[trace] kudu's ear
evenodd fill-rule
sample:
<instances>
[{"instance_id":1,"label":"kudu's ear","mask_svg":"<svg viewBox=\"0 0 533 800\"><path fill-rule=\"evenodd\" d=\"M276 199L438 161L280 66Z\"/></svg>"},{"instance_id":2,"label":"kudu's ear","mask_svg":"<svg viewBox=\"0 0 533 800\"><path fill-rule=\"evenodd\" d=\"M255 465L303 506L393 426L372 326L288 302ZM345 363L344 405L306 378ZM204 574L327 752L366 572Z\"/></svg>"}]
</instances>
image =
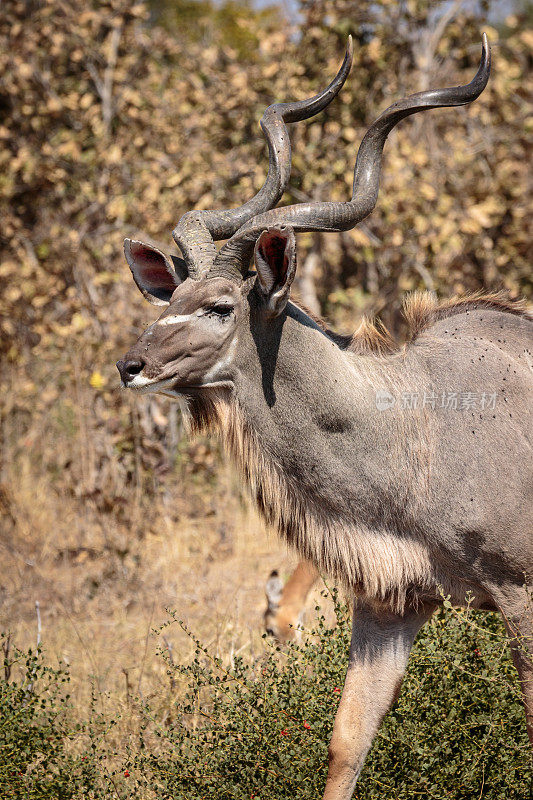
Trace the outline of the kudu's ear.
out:
<instances>
[{"instance_id":1,"label":"kudu's ear","mask_svg":"<svg viewBox=\"0 0 533 800\"><path fill-rule=\"evenodd\" d=\"M296 247L294 231L291 227L281 227L279 228L270 228L262 232L255 245L255 262L258 278L258 285L261 292L266 299L269 312L274 316L282 312L288 300L291 285L295 276L296 266Z\"/></svg>"},{"instance_id":2,"label":"kudu's ear","mask_svg":"<svg viewBox=\"0 0 533 800\"><path fill-rule=\"evenodd\" d=\"M147 300L155 305L164 306L169 304L171 296L175 289L188 275L183 260L173 256L169 257L153 246L134 240L126 238L124 242L124 248L125 256L132 273L134 281Z\"/></svg>"},{"instance_id":3,"label":"kudu's ear","mask_svg":"<svg viewBox=\"0 0 533 800\"><path fill-rule=\"evenodd\" d=\"M277 570L273 570L270 575L266 583L265 588L268 606L268 610L272 612L276 611L279 605L281 599L283 588L283 584L280 578Z\"/></svg>"}]
</instances>

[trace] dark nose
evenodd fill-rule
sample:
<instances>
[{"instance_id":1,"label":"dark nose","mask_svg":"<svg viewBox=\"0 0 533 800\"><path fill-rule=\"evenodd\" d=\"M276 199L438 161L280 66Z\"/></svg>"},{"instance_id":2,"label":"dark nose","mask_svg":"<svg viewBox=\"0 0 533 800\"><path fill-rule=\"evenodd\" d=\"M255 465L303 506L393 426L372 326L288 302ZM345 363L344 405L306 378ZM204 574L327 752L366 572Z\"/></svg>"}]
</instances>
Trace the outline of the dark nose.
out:
<instances>
[{"instance_id":1,"label":"dark nose","mask_svg":"<svg viewBox=\"0 0 533 800\"><path fill-rule=\"evenodd\" d=\"M121 377L122 381L126 384L142 371L145 362L139 359L129 359L125 361L120 360L116 362L116 365Z\"/></svg>"}]
</instances>

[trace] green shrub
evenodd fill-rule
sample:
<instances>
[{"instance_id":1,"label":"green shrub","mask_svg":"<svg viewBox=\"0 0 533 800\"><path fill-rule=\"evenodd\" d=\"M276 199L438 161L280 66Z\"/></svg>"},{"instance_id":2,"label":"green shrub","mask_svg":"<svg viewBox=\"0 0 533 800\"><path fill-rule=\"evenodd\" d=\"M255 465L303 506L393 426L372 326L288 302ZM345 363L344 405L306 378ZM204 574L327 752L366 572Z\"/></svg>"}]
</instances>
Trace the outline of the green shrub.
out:
<instances>
[{"instance_id":1,"label":"green shrub","mask_svg":"<svg viewBox=\"0 0 533 800\"><path fill-rule=\"evenodd\" d=\"M106 732L118 721L96 713L96 696L86 720L76 722L67 698L68 673L45 666L40 650L4 659L4 675L0 680L0 797L11 800L114 797L159 800L234 798L245 800L312 799L320 798L327 772L327 747L345 673L350 636L348 609L336 603L337 625L329 628L322 616L302 644L290 644L283 648L271 643L263 655L251 663L238 656L228 666L208 651L173 615L169 625L179 624L197 644L194 661L185 667L166 662L171 679L181 686L170 711L136 700L141 722L137 738L132 732L119 753L106 747ZM400 698L380 729L361 775L354 797L360 800L400 800L416 798L431 800L525 800L532 797L533 773L518 683L499 616L470 611L455 611L446 601L416 642Z\"/></svg>"},{"instance_id":2,"label":"green shrub","mask_svg":"<svg viewBox=\"0 0 533 800\"><path fill-rule=\"evenodd\" d=\"M530 749L525 726L525 718L516 671L511 661L502 621L499 615L454 610L447 604L426 627L414 648L402 694L379 733L363 772L356 797L362 800L381 798L422 798L464 800L483 798L487 800L524 800L532 796L533 778Z\"/></svg>"},{"instance_id":3,"label":"green shrub","mask_svg":"<svg viewBox=\"0 0 533 800\"><path fill-rule=\"evenodd\" d=\"M72 796L73 782L71 771L71 760L65 752L65 706L69 696L62 691L69 677L61 670L54 670L44 666L40 649L25 653L15 650L12 659L9 654L9 638L2 634L2 642L4 653L4 675L0 685L0 797L5 798L40 798L49 797L66 798Z\"/></svg>"},{"instance_id":4,"label":"green shrub","mask_svg":"<svg viewBox=\"0 0 533 800\"><path fill-rule=\"evenodd\" d=\"M259 800L320 798L326 776L328 743L344 677L350 638L350 623L346 609L337 605L338 627L329 629L322 617L303 645L292 644L283 650L275 646L252 666L239 658L228 668L196 640L196 658L190 666L176 668L189 679L186 695L176 701L173 725L156 731L163 741L159 753L140 756L138 769L156 783L162 798L253 798ZM447 604L424 629L414 649L400 699L383 724L363 770L355 796L361 800L420 798L463 800L515 798L523 800L530 796L533 775L518 682L509 655L502 624L498 617L469 611L457 612Z\"/></svg>"},{"instance_id":5,"label":"green shrub","mask_svg":"<svg viewBox=\"0 0 533 800\"><path fill-rule=\"evenodd\" d=\"M94 696L87 722L75 721L68 694L69 674L64 667L53 668L45 664L41 647L24 653L16 648L11 652L9 635L1 634L0 641L4 655L2 676L0 680L0 799L7 800L67 800L73 798L92 798L96 800L108 798L112 789L115 796L127 797L116 790L116 781L105 765L110 755L102 746L107 728L116 724L116 719L106 720L95 711L96 701Z\"/></svg>"}]
</instances>

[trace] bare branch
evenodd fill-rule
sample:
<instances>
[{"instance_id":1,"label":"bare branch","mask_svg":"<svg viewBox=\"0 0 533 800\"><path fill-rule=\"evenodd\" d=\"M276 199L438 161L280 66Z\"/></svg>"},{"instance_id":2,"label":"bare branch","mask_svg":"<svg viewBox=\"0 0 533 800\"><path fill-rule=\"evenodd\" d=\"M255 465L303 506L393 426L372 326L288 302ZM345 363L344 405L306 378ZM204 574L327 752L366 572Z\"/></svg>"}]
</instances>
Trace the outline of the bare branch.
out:
<instances>
[{"instance_id":1,"label":"bare branch","mask_svg":"<svg viewBox=\"0 0 533 800\"><path fill-rule=\"evenodd\" d=\"M113 90L114 74L117 62L119 45L123 28L123 22L122 21L113 28L111 35L109 46L109 54L104 72L103 79L100 75L94 63L90 62L87 63L87 69L93 81L102 104L102 117L104 124L106 133L108 132L113 118Z\"/></svg>"},{"instance_id":2,"label":"bare branch","mask_svg":"<svg viewBox=\"0 0 533 800\"><path fill-rule=\"evenodd\" d=\"M168 661L172 669L174 667L173 650L171 642L164 636L162 637L168 652ZM175 688L175 679L172 672L169 671L170 687L173 692Z\"/></svg>"},{"instance_id":3,"label":"bare branch","mask_svg":"<svg viewBox=\"0 0 533 800\"><path fill-rule=\"evenodd\" d=\"M114 75L118 54L118 49L122 32L122 23L113 29L110 42L110 52L106 69L104 75L102 101L102 113L106 131L109 130L113 115L113 87Z\"/></svg>"},{"instance_id":4,"label":"bare branch","mask_svg":"<svg viewBox=\"0 0 533 800\"><path fill-rule=\"evenodd\" d=\"M11 673L11 664L9 661L10 650L11 640L11 633L8 633L2 643L2 647L4 667L4 678L6 683L8 683L10 679Z\"/></svg>"}]
</instances>

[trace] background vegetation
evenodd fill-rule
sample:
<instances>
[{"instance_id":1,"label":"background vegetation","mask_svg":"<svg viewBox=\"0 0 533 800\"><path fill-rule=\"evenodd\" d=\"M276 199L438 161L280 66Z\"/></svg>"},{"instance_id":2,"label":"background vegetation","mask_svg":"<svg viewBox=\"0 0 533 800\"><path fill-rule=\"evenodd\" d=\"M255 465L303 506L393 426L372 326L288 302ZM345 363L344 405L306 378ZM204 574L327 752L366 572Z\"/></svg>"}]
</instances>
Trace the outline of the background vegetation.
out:
<instances>
[{"instance_id":1,"label":"background vegetation","mask_svg":"<svg viewBox=\"0 0 533 800\"><path fill-rule=\"evenodd\" d=\"M140 798L168 800L211 798L314 799L322 795L327 771L327 746L345 672L351 625L347 608L335 602L336 627L329 626L322 615L301 645L289 644L282 651L272 645L251 663L240 655L224 659L211 653L174 615L158 633L163 638L176 623L190 635L195 655L188 666L176 666L166 647L159 653L167 662L168 687L149 702L138 696L129 698L129 715L137 718L137 735L128 737L117 751L109 732L121 726L121 717L98 714L96 697L85 712L74 711L63 685L70 680L65 668L53 669L44 665L41 651L6 655L0 687L1 728L0 789L4 798ZM533 773L519 690L512 665L507 656L503 623L494 615L453 611L448 602L427 626L415 646L400 699L379 732L354 796L360 800L406 800L413 798L468 800L474 798L523 800L532 795Z\"/></svg>"},{"instance_id":2,"label":"background vegetation","mask_svg":"<svg viewBox=\"0 0 533 800\"><path fill-rule=\"evenodd\" d=\"M284 202L348 197L358 142L374 117L401 94L470 80L480 56L480 30L486 30L493 47L493 74L486 92L469 108L431 112L403 123L387 144L381 195L374 214L354 231L339 235L310 234L299 237L299 292L343 331L355 327L362 311L374 310L401 337L400 303L404 291L426 287L444 295L480 288L507 288L512 296L533 296L533 278L528 257L528 156L533 123L526 110L531 94L531 6L527 3L502 3L413 0L302 0L287 21L285 7L255 9L247 4L154 0L148 5L115 0L88 3L81 0L4 0L0 12L0 333L2 389L0 397L0 621L24 651L35 638L35 600L39 601L48 653L70 669L74 708L94 738L103 729L107 748L121 759L143 724L132 698L159 696L168 683L164 662L156 658L149 628L163 620L165 603L177 610L225 662L239 652L250 670L264 649L259 637L263 579L272 566L290 565L277 543L268 541L214 441L184 439L176 407L154 398L130 398L118 390L114 363L153 314L134 287L121 250L124 235L144 238L170 251L170 230L187 209L238 205L260 188L266 169L265 148L257 122L272 101L312 96L337 70L349 32L355 37L354 68L342 95L314 121L293 126L293 176ZM167 640L177 664L194 658L194 644L171 629ZM15 713L22 726L30 725L34 707L22 693ZM441 733L451 747L468 747L452 728ZM450 755L436 748L436 769L446 771ZM61 750L68 729L60 726L49 734ZM65 783L64 796L91 785ZM65 780L77 770L61 761ZM408 784L397 797L417 796ZM324 747L325 727L315 744Z\"/></svg>"}]
</instances>

